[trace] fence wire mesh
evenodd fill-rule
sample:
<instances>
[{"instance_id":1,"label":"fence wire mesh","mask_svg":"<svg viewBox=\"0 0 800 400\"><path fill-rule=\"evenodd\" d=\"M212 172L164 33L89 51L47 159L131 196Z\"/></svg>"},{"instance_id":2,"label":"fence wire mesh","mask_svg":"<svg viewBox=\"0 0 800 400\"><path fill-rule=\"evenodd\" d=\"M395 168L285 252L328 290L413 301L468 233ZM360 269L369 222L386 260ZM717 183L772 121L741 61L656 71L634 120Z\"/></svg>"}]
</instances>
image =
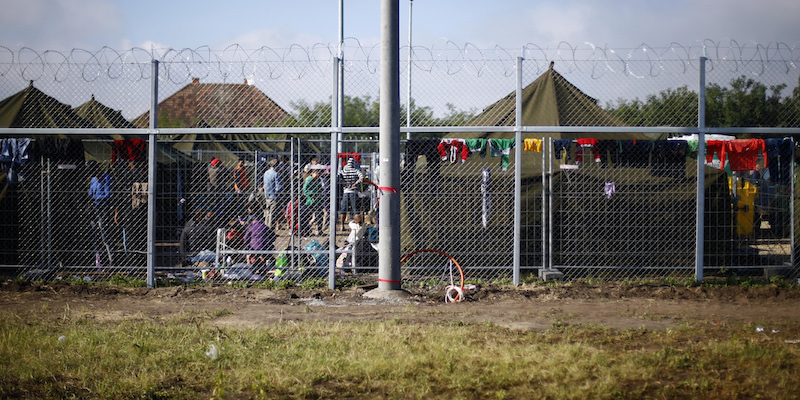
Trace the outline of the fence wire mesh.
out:
<instances>
[{"instance_id":1,"label":"fence wire mesh","mask_svg":"<svg viewBox=\"0 0 800 400\"><path fill-rule=\"evenodd\" d=\"M402 125L413 127L402 146L401 189L401 253L432 249L404 260L401 270L406 287L413 290L451 279L455 259L468 280L510 282L515 274L515 238L519 240L519 264L523 273L551 267L562 269L567 278L683 277L694 274L697 210L697 158L689 148L699 117L699 55L707 53L704 118L710 134L704 189L703 239L705 273L776 271L796 278L797 190L794 177L795 140L785 138L799 133L800 99L797 49L780 43L765 45L705 42L700 45L613 49L582 45L525 46L520 52L447 42L428 47L414 46L410 64L401 59L401 75L410 74L401 91ZM0 49L0 131L3 179L0 260L4 271L31 279L145 279L147 256L148 169L155 166L155 265L158 278L220 283L296 282L327 278L332 238L337 279L376 280L379 191L367 181L353 187L354 210L343 210L341 178L335 207L329 207L331 137L337 87L332 46L245 49L232 45L226 49L50 51ZM344 134L339 169L353 156L366 180L378 184L378 51L349 38L345 47L343 117ZM750 166L731 168L731 150L724 156L719 150L746 138L763 144ZM157 60L158 143L155 160L146 157L154 61ZM264 195L265 175L273 158L282 184L279 197ZM517 57L521 60L522 121L516 121ZM522 127L523 152L519 161L512 146L516 124ZM687 148L674 149L666 137L685 140ZM515 209L516 184L520 184L520 210ZM515 237L515 216L520 213L520 235ZM350 226L357 215L361 227Z\"/></svg>"}]
</instances>

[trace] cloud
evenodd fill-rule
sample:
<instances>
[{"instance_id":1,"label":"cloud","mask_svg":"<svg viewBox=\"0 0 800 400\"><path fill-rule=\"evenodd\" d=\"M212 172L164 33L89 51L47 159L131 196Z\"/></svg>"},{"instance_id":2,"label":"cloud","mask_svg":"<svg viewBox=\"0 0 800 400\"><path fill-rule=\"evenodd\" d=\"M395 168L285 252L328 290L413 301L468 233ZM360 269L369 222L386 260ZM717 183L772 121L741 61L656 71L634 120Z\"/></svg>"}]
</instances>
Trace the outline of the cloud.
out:
<instances>
[{"instance_id":1,"label":"cloud","mask_svg":"<svg viewBox=\"0 0 800 400\"><path fill-rule=\"evenodd\" d=\"M755 41L764 44L774 41L779 41L791 44L800 40L800 32L795 17L800 14L800 3L795 0L707 0L660 2L624 0L612 0L601 2L570 0L553 1L545 0L533 3L518 3L515 13L508 11L486 16L482 21L461 27L453 34L447 34L454 40L468 41L482 45L494 43L511 48L529 43L540 45L563 41L575 45L588 42L601 47L607 45L613 48L632 48L644 43L656 47L666 46L673 42L690 45L708 38L715 41L734 39L740 42Z\"/></svg>"},{"instance_id":2,"label":"cloud","mask_svg":"<svg viewBox=\"0 0 800 400\"><path fill-rule=\"evenodd\" d=\"M233 44L237 44L245 48L252 49L256 49L263 46L284 48L295 44L299 44L303 46L313 45L315 43L329 42L321 37L288 30L274 29L263 29L248 32L232 37L225 43L219 43L224 46Z\"/></svg>"},{"instance_id":3,"label":"cloud","mask_svg":"<svg viewBox=\"0 0 800 400\"><path fill-rule=\"evenodd\" d=\"M104 38L119 33L121 17L119 9L108 0L9 0L0 14L0 40L5 44L30 47L38 49L69 50L74 48L102 46Z\"/></svg>"}]
</instances>

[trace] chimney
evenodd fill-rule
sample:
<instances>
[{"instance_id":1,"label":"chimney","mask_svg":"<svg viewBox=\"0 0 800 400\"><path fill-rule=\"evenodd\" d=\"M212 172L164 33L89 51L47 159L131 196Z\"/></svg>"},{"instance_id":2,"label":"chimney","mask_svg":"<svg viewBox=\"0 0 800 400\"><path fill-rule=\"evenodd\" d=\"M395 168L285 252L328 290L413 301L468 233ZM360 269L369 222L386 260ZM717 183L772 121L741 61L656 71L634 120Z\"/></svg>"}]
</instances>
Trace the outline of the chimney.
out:
<instances>
[{"instance_id":1,"label":"chimney","mask_svg":"<svg viewBox=\"0 0 800 400\"><path fill-rule=\"evenodd\" d=\"M199 84L199 80L200 82L199 78L196 78L196 77L192 79L192 83L195 84Z\"/></svg>"}]
</instances>

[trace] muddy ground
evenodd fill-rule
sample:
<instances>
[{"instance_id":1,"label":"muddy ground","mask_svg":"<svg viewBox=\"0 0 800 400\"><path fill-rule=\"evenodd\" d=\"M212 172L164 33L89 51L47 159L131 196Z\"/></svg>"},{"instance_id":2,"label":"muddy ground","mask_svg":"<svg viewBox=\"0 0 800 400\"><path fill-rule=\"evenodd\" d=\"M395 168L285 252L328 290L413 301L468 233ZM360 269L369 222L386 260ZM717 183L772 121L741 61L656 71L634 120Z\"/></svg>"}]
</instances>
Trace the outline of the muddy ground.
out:
<instances>
[{"instance_id":1,"label":"muddy ground","mask_svg":"<svg viewBox=\"0 0 800 400\"><path fill-rule=\"evenodd\" d=\"M363 295L369 288L303 290L299 289L275 290L252 288L175 286L152 289L117 287L108 285L34 284L17 281L4 281L0 287L0 308L5 312L45 311L57 319L68 313L72 319L80 317L109 322L138 318L169 319L185 313L207 313L215 316L211 323L232 328L250 328L294 321L315 321L346 322L398 320L411 323L432 323L446 321L473 323L487 322L517 330L539 330L567 324L595 325L618 329L640 328L663 329L689 324L716 326L748 324L770 326L796 327L800 317L800 287L757 286L698 286L692 287L618 283L589 284L573 283L564 285L480 286L466 292L464 302L444 303L444 293L412 296L404 300L374 300ZM780 335L800 335L795 329L785 329Z\"/></svg>"}]
</instances>

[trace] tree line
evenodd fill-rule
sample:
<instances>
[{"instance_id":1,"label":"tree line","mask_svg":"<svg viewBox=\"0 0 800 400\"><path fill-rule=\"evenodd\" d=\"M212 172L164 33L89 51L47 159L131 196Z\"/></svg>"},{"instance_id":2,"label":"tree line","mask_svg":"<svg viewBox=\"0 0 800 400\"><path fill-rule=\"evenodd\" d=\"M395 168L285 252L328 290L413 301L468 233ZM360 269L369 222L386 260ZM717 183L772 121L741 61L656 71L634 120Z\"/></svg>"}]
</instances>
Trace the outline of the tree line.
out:
<instances>
[{"instance_id":1,"label":"tree line","mask_svg":"<svg viewBox=\"0 0 800 400\"><path fill-rule=\"evenodd\" d=\"M782 93L788 88L786 84L768 86L745 76L741 76L731 81L729 87L723 87L718 84L710 84L706 86L706 102L705 121L707 127L800 127L800 78L797 85L786 97ZM631 126L697 126L697 116L698 93L689 90L687 86L682 86L675 89L667 89L656 95L648 95L644 101L639 99L629 100L622 99L606 104L605 109Z\"/></svg>"},{"instance_id":2,"label":"tree line","mask_svg":"<svg viewBox=\"0 0 800 400\"><path fill-rule=\"evenodd\" d=\"M800 78L797 86L787 96L783 95L787 88L786 84L768 86L751 78L742 76L733 79L727 88L715 83L706 86L706 127L800 127ZM642 99L636 98L632 100L619 99L615 102L608 102L603 108L629 126L696 126L698 115L698 93L684 86L673 89L667 89ZM476 110L460 110L448 102L446 115L436 118L431 107L416 105L412 99L412 126L467 126L476 114ZM369 126L379 126L379 101L369 96L356 97L344 96L344 126L364 127ZM295 111L285 122L285 126L331 126L331 102L319 102L310 104L302 100L291 104ZM406 106L402 104L400 115L402 127L406 125Z\"/></svg>"}]
</instances>

